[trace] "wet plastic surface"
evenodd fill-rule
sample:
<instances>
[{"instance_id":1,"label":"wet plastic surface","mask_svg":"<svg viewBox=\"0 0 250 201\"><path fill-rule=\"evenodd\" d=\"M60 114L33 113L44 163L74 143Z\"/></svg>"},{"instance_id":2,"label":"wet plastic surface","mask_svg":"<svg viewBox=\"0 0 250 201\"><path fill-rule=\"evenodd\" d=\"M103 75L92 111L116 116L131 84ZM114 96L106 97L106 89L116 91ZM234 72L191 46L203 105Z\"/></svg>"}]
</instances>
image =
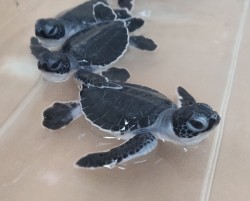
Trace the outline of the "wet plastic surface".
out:
<instances>
[{"instance_id":1,"label":"wet plastic surface","mask_svg":"<svg viewBox=\"0 0 250 201\"><path fill-rule=\"evenodd\" d=\"M21 1L4 1L4 5L0 9L1 16L0 21L0 104L0 156L1 160L0 171L0 197L2 201L33 200L40 201L47 200L62 201L75 200L115 200L120 201L173 200L180 201L231 200L235 198L248 201L250 195L248 190L250 165L247 157L250 150L248 144L249 132L247 107L250 95L247 91L249 75L248 61L249 25L249 0L243 1L226 0L201 2L196 0L186 1L136 1L133 14L145 17L146 24L135 34L142 34L155 40L158 45L156 52L144 52L131 47L124 58L117 62L116 67L126 67L131 73L130 82L145 85L158 90L172 99L176 99L174 91L177 86L184 86L198 101L208 103L222 115L222 122L206 141L195 147L184 147L161 141L155 151L146 156L111 170L107 169L90 170L78 169L73 166L77 159L90 152L109 149L122 142L115 139L106 139L107 134L100 131L82 117L63 129L51 132L41 126L42 111L54 102L74 100L79 96L75 82L71 79L63 83L53 83L43 80L37 68L37 60L30 55L29 44L30 37L34 34L34 26L36 19L43 17L52 17L61 12L82 2L77 0L71 1Z\"/></svg>"}]
</instances>

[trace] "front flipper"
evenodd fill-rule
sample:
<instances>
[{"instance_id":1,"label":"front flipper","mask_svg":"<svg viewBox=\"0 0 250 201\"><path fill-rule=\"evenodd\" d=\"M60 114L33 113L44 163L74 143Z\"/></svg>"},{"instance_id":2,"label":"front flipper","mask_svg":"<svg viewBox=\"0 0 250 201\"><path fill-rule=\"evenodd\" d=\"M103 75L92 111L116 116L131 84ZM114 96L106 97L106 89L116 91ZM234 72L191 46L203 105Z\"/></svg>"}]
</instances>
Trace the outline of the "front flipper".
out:
<instances>
[{"instance_id":1,"label":"front flipper","mask_svg":"<svg viewBox=\"0 0 250 201\"><path fill-rule=\"evenodd\" d=\"M196 100L183 88L179 86L177 89L177 91L179 98L179 103L178 105L179 107L184 106L191 105L196 103Z\"/></svg>"},{"instance_id":2,"label":"front flipper","mask_svg":"<svg viewBox=\"0 0 250 201\"><path fill-rule=\"evenodd\" d=\"M130 36L129 44L139 49L144 50L152 51L156 49L157 47L157 46L154 42L154 41L148 38L146 38L143 36Z\"/></svg>"},{"instance_id":3,"label":"front flipper","mask_svg":"<svg viewBox=\"0 0 250 201\"><path fill-rule=\"evenodd\" d=\"M127 81L129 79L130 75L128 71L126 69L122 68L121 68L112 67L107 70L102 72L102 75L115 82L123 82L123 83Z\"/></svg>"},{"instance_id":4,"label":"front flipper","mask_svg":"<svg viewBox=\"0 0 250 201\"><path fill-rule=\"evenodd\" d=\"M86 70L80 69L82 70L77 71L75 75L75 79L79 81L83 84L88 87L90 86L93 87L102 88L106 88L121 89L122 87L122 86L111 81L106 77L90 72L84 71Z\"/></svg>"},{"instance_id":5,"label":"front flipper","mask_svg":"<svg viewBox=\"0 0 250 201\"><path fill-rule=\"evenodd\" d=\"M126 24L129 31L130 32L132 32L138 29L144 25L144 20L140 18L133 18L126 20Z\"/></svg>"},{"instance_id":6,"label":"front flipper","mask_svg":"<svg viewBox=\"0 0 250 201\"><path fill-rule=\"evenodd\" d=\"M111 7L107 5L102 2L97 2L99 3L94 4L93 9L93 13L95 18L97 22L104 21L111 21L116 19L117 17L115 13L111 8Z\"/></svg>"},{"instance_id":7,"label":"front flipper","mask_svg":"<svg viewBox=\"0 0 250 201\"><path fill-rule=\"evenodd\" d=\"M134 0L118 0L118 5L122 8L128 8L126 9L131 10L133 7Z\"/></svg>"},{"instance_id":8,"label":"front flipper","mask_svg":"<svg viewBox=\"0 0 250 201\"><path fill-rule=\"evenodd\" d=\"M49 50L43 47L42 47L37 38L33 37L31 37L30 43L30 47L32 55L33 55L39 60L41 57L41 55L47 52L49 52Z\"/></svg>"},{"instance_id":9,"label":"front flipper","mask_svg":"<svg viewBox=\"0 0 250 201\"><path fill-rule=\"evenodd\" d=\"M44 126L49 129L55 130L63 127L64 126L65 126L75 119L79 117L82 113L81 111L81 107L79 102L70 102L68 103L54 103L53 106L50 107L45 110L43 114L44 119L43 120L43 126Z\"/></svg>"},{"instance_id":10,"label":"front flipper","mask_svg":"<svg viewBox=\"0 0 250 201\"><path fill-rule=\"evenodd\" d=\"M153 150L157 145L157 139L148 131L144 131L141 133L139 133L129 140L123 144L106 152L95 153L89 154L85 156L76 162L76 166L77 165L81 167L89 168L106 167L111 168L118 164L122 163L141 156L145 155Z\"/></svg>"}]
</instances>

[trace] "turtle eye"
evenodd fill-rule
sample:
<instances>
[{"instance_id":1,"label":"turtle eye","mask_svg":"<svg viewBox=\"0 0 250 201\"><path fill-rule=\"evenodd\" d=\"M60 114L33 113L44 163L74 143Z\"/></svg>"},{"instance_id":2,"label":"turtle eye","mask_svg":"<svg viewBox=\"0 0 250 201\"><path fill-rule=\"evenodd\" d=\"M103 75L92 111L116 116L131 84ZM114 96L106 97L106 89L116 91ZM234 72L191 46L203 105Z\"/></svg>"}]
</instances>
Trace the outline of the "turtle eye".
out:
<instances>
[{"instance_id":1,"label":"turtle eye","mask_svg":"<svg viewBox=\"0 0 250 201\"><path fill-rule=\"evenodd\" d=\"M205 118L199 117L201 118L193 119L189 120L187 123L188 128L193 131L196 132L200 132L205 130L208 126L208 122Z\"/></svg>"},{"instance_id":2,"label":"turtle eye","mask_svg":"<svg viewBox=\"0 0 250 201\"><path fill-rule=\"evenodd\" d=\"M56 27L52 27L48 32L50 35L54 34L56 29Z\"/></svg>"},{"instance_id":3,"label":"turtle eye","mask_svg":"<svg viewBox=\"0 0 250 201\"><path fill-rule=\"evenodd\" d=\"M48 35L52 35L51 36L56 34L57 30L57 26L51 23L49 23L45 25L45 31Z\"/></svg>"},{"instance_id":4,"label":"turtle eye","mask_svg":"<svg viewBox=\"0 0 250 201\"><path fill-rule=\"evenodd\" d=\"M56 62L51 65L51 69L55 70L59 68L60 68L61 64L61 61L58 61Z\"/></svg>"},{"instance_id":5,"label":"turtle eye","mask_svg":"<svg viewBox=\"0 0 250 201\"><path fill-rule=\"evenodd\" d=\"M47 31L49 35L56 35L57 31L58 30L56 26L50 26Z\"/></svg>"},{"instance_id":6,"label":"turtle eye","mask_svg":"<svg viewBox=\"0 0 250 201\"><path fill-rule=\"evenodd\" d=\"M204 127L203 123L199 121L195 120L190 120L189 122L194 128L201 129Z\"/></svg>"}]
</instances>

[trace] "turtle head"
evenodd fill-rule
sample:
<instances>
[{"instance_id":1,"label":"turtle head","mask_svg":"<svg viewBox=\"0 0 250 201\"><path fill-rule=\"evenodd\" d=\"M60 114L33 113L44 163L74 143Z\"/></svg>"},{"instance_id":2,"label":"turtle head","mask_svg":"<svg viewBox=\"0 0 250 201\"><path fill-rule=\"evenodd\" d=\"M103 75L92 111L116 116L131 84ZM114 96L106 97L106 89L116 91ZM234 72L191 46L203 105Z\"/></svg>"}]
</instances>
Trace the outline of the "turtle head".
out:
<instances>
[{"instance_id":1,"label":"turtle head","mask_svg":"<svg viewBox=\"0 0 250 201\"><path fill-rule=\"evenodd\" d=\"M59 52L45 52L40 58L38 64L38 69L42 71L43 72L46 79L52 81L62 81L68 78L69 74L71 70L71 65L70 60L67 55L64 54Z\"/></svg>"},{"instance_id":2,"label":"turtle head","mask_svg":"<svg viewBox=\"0 0 250 201\"><path fill-rule=\"evenodd\" d=\"M218 125L220 121L220 117L217 112L212 109L209 105L202 103L193 103L195 104L183 106L176 110L173 115L173 129L180 143L189 145L192 144L196 144L200 142L206 138L207 136L207 132L211 130Z\"/></svg>"},{"instance_id":3,"label":"turtle head","mask_svg":"<svg viewBox=\"0 0 250 201\"><path fill-rule=\"evenodd\" d=\"M35 32L36 36L47 39L54 39L58 40L64 37L65 35L65 28L63 24L60 20L50 18L48 19L40 19L36 22L35 27Z\"/></svg>"}]
</instances>

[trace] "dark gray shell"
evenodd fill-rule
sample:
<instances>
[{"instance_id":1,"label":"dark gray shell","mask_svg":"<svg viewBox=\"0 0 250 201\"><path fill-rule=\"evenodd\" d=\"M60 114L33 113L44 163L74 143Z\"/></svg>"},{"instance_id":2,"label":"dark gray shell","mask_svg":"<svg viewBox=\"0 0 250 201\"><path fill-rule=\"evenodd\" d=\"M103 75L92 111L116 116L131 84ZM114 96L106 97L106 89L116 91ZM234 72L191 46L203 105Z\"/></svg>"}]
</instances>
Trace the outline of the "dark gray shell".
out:
<instances>
[{"instance_id":1,"label":"dark gray shell","mask_svg":"<svg viewBox=\"0 0 250 201\"><path fill-rule=\"evenodd\" d=\"M128 44L129 40L128 31L126 27L124 22L117 20L119 21L102 22L94 26L90 26L86 29L78 33L66 41L61 50L65 53L69 53L75 58L76 58L79 64L84 66L91 65L99 65L103 66L111 63L118 59L126 51Z\"/></svg>"},{"instance_id":2,"label":"dark gray shell","mask_svg":"<svg viewBox=\"0 0 250 201\"><path fill-rule=\"evenodd\" d=\"M86 2L85 2L82 4L68 11L67 11L59 16L60 19L63 19L71 22L74 23L78 22L90 24L88 23L94 23L96 22L93 14L93 5L97 3L98 2L102 2L106 4L108 3L104 0L91 0Z\"/></svg>"},{"instance_id":3,"label":"dark gray shell","mask_svg":"<svg viewBox=\"0 0 250 201\"><path fill-rule=\"evenodd\" d=\"M149 88L133 84L124 83L122 89L96 88L92 87L88 88L84 87L80 93L82 109L88 119L96 125L103 129L107 130L111 130L112 132L119 131L123 133L127 131L133 131L139 128L145 128L153 124L156 120L160 113L168 108L172 108L173 104L168 98L157 91L153 90Z\"/></svg>"}]
</instances>

